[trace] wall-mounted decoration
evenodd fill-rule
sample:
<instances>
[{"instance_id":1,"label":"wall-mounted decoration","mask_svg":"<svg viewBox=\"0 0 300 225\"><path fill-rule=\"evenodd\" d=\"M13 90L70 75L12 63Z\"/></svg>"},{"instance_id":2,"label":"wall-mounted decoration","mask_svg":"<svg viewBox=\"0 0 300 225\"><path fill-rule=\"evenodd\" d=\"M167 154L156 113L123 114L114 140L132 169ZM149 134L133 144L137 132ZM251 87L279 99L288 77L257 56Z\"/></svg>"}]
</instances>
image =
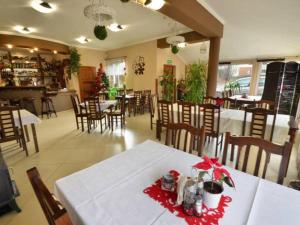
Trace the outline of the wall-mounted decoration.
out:
<instances>
[{"instance_id":1,"label":"wall-mounted decoration","mask_svg":"<svg viewBox=\"0 0 300 225\"><path fill-rule=\"evenodd\" d=\"M145 66L145 62L144 57L140 56L138 56L133 65L133 69L135 74L138 75L142 75L144 74Z\"/></svg>"}]
</instances>

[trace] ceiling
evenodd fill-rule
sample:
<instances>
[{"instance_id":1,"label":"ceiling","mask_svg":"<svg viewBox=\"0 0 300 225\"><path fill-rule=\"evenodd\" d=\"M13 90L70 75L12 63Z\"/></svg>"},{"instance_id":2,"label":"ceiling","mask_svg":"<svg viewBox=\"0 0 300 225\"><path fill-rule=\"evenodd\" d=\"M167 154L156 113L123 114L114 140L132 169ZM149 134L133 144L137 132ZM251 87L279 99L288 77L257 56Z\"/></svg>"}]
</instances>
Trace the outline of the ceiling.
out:
<instances>
[{"instance_id":1,"label":"ceiling","mask_svg":"<svg viewBox=\"0 0 300 225\"><path fill-rule=\"evenodd\" d=\"M115 9L117 13L116 22L129 26L126 30L116 33L109 31L109 36L106 40L102 41L95 38L93 32L94 22L84 17L83 12L84 7L89 4L89 0L51 0L51 2L57 5L57 10L50 14L43 14L36 11L30 7L31 0L0 0L1 4L0 11L0 33L19 34L13 30L13 26L20 25L36 28L36 32L26 36L41 38L60 42L71 45L97 49L103 51L127 46L168 36L175 31L180 32L191 31L186 27L177 23L174 28L174 23L171 19L167 18L159 13L133 3L124 4L119 0L104 0L105 3ZM79 44L75 39L83 35L93 40L91 42L83 45Z\"/></svg>"},{"instance_id":2,"label":"ceiling","mask_svg":"<svg viewBox=\"0 0 300 225\"><path fill-rule=\"evenodd\" d=\"M228 0L224 1L216 0L197 0L200 2L204 2L208 9L224 22L224 33L221 44L220 58L225 61L229 60L257 58L287 56L296 56L300 55L300 31L299 27L300 19L300 0L255 0L248 1L238 0ZM191 46L180 53L183 58L190 63L196 61L203 56L199 55L200 48L198 44Z\"/></svg>"}]
</instances>

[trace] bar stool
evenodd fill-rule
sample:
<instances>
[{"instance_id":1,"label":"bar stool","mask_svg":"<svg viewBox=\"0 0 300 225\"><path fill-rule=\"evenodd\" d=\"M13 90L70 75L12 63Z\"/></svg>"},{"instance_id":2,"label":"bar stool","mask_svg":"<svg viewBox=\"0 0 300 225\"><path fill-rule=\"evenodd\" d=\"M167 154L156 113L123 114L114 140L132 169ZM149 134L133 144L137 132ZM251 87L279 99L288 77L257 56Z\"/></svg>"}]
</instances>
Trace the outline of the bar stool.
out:
<instances>
[{"instance_id":1,"label":"bar stool","mask_svg":"<svg viewBox=\"0 0 300 225\"><path fill-rule=\"evenodd\" d=\"M54 106L52 98L49 96L53 96L58 94L51 94L45 93L43 97L41 99L41 115L43 119L43 115L46 114L48 119L50 116L51 118L52 113L54 113L57 118L57 116L56 111Z\"/></svg>"},{"instance_id":2,"label":"bar stool","mask_svg":"<svg viewBox=\"0 0 300 225\"><path fill-rule=\"evenodd\" d=\"M37 116L38 116L38 114L34 103L35 99L36 98L26 97L25 97L21 100L23 100L23 108L27 110Z\"/></svg>"}]
</instances>

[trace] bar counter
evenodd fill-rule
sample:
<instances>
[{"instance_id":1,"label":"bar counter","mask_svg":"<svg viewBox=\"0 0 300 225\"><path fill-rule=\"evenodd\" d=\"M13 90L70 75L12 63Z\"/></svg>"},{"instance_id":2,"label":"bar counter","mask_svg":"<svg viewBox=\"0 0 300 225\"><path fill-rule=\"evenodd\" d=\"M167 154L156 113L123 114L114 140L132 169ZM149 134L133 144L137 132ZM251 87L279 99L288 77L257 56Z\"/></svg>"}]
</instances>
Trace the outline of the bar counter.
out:
<instances>
[{"instance_id":1,"label":"bar counter","mask_svg":"<svg viewBox=\"0 0 300 225\"><path fill-rule=\"evenodd\" d=\"M30 98L34 98L34 103L36 110L39 116L41 113L41 98L46 91L46 87L44 86L16 86L14 87L0 87L0 98L3 99L17 99ZM63 89L58 91L56 95L51 96L52 100L53 100L54 106L57 112L68 110L72 108L72 104L71 102L70 95L71 95L77 92L74 90L67 90Z\"/></svg>"}]
</instances>

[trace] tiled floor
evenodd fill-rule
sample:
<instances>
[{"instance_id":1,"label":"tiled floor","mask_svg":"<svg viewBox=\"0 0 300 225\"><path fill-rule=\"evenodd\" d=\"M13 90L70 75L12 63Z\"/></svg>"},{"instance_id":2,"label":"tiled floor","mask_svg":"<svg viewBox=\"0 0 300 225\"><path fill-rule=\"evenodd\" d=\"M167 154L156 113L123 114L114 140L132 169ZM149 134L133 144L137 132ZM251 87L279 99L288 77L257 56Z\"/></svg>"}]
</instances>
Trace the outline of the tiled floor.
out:
<instances>
[{"instance_id":1,"label":"tiled floor","mask_svg":"<svg viewBox=\"0 0 300 225\"><path fill-rule=\"evenodd\" d=\"M41 124L37 126L38 137L40 148L40 153L36 154L32 143L29 143L30 156L26 157L24 153L18 150L11 152L4 152L4 156L9 166L13 168L15 178L22 195L16 199L22 210L19 214L13 212L0 217L0 225L47 225L46 221L26 175L26 170L34 166L38 168L47 186L52 190L55 180L87 167L93 164L110 157L134 146L148 139L155 140L155 131L150 131L149 118L149 114L127 118L126 130L117 129L113 132L107 130L102 134L97 130L90 134L76 130L74 118L72 111L58 113L58 118L44 119ZM296 169L295 165L296 151L292 154L287 180L296 178ZM275 179L273 175L278 163L278 159L271 160L271 168L267 178L272 180Z\"/></svg>"}]
</instances>

